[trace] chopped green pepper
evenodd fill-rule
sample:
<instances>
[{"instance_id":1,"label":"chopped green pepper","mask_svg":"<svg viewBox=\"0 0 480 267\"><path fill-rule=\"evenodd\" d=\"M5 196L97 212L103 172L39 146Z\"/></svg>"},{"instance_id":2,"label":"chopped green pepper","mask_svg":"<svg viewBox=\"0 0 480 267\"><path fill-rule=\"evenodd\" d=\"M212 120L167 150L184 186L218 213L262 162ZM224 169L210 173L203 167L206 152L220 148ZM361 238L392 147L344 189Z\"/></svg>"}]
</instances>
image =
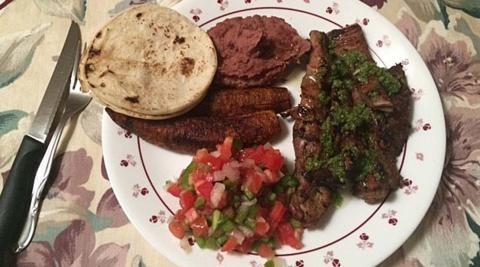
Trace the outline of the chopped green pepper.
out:
<instances>
[{"instance_id":1,"label":"chopped green pepper","mask_svg":"<svg viewBox=\"0 0 480 267\"><path fill-rule=\"evenodd\" d=\"M294 219L296 218L291 218L290 221L290 223L293 227L299 229L297 228L302 228L302 223L298 220Z\"/></svg>"},{"instance_id":2,"label":"chopped green pepper","mask_svg":"<svg viewBox=\"0 0 480 267\"><path fill-rule=\"evenodd\" d=\"M189 181L189 177L193 171L197 168L197 165L193 160L187 167L184 171L181 176L180 187L182 187L184 189L189 189L190 186Z\"/></svg>"},{"instance_id":3,"label":"chopped green pepper","mask_svg":"<svg viewBox=\"0 0 480 267\"><path fill-rule=\"evenodd\" d=\"M205 238L201 237L197 237L196 240L197 245L202 249L205 248L206 242Z\"/></svg>"},{"instance_id":4,"label":"chopped green pepper","mask_svg":"<svg viewBox=\"0 0 480 267\"><path fill-rule=\"evenodd\" d=\"M215 250L218 249L218 246L215 238L211 237L209 237L206 239L205 246L206 248Z\"/></svg>"},{"instance_id":5,"label":"chopped green pepper","mask_svg":"<svg viewBox=\"0 0 480 267\"><path fill-rule=\"evenodd\" d=\"M255 206L252 206L249 208L247 217L250 218L256 218L257 213L258 209L258 206L254 205Z\"/></svg>"},{"instance_id":6,"label":"chopped green pepper","mask_svg":"<svg viewBox=\"0 0 480 267\"><path fill-rule=\"evenodd\" d=\"M216 240L216 242L219 247L223 246L223 245L228 239L227 235L224 235L220 237Z\"/></svg>"},{"instance_id":7,"label":"chopped green pepper","mask_svg":"<svg viewBox=\"0 0 480 267\"><path fill-rule=\"evenodd\" d=\"M240 207L237 214L235 218L235 222L238 224L242 224L245 219L248 215L249 207L245 206L240 206Z\"/></svg>"},{"instance_id":8,"label":"chopped green pepper","mask_svg":"<svg viewBox=\"0 0 480 267\"><path fill-rule=\"evenodd\" d=\"M297 187L299 184L298 180L294 177L291 175L284 175L280 180L280 184L285 187Z\"/></svg>"},{"instance_id":9,"label":"chopped green pepper","mask_svg":"<svg viewBox=\"0 0 480 267\"><path fill-rule=\"evenodd\" d=\"M206 201L205 198L200 196L200 197L197 198L195 202L194 207L196 210L203 209L205 205Z\"/></svg>"},{"instance_id":10,"label":"chopped green pepper","mask_svg":"<svg viewBox=\"0 0 480 267\"><path fill-rule=\"evenodd\" d=\"M249 229L254 230L256 229L256 220L253 218L248 217L248 218L245 220L244 225L248 227Z\"/></svg>"},{"instance_id":11,"label":"chopped green pepper","mask_svg":"<svg viewBox=\"0 0 480 267\"><path fill-rule=\"evenodd\" d=\"M264 267L275 267L275 265L272 259L268 260L264 265Z\"/></svg>"},{"instance_id":12,"label":"chopped green pepper","mask_svg":"<svg viewBox=\"0 0 480 267\"><path fill-rule=\"evenodd\" d=\"M214 210L213 214L212 223L211 227L212 231L215 231L220 222L222 215L222 213L218 210Z\"/></svg>"},{"instance_id":13,"label":"chopped green pepper","mask_svg":"<svg viewBox=\"0 0 480 267\"><path fill-rule=\"evenodd\" d=\"M253 200L251 199L255 198L255 194L251 192L247 189L244 191L245 198L248 200Z\"/></svg>"},{"instance_id":14,"label":"chopped green pepper","mask_svg":"<svg viewBox=\"0 0 480 267\"><path fill-rule=\"evenodd\" d=\"M223 231L226 233L230 233L231 232L235 229L235 225L232 221L227 219L227 220L224 221L221 226Z\"/></svg>"}]
</instances>

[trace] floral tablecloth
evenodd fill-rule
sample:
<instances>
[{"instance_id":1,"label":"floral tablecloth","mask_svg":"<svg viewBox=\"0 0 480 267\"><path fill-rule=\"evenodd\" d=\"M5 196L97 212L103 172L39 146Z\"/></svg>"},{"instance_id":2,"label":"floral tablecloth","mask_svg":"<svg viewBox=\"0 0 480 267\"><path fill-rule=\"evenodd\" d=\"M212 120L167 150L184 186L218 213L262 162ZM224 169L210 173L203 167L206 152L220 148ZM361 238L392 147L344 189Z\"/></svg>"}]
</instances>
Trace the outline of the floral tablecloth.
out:
<instances>
[{"instance_id":1,"label":"floral tablecloth","mask_svg":"<svg viewBox=\"0 0 480 267\"><path fill-rule=\"evenodd\" d=\"M384 262L381 266L424 266L449 267L480 266L480 190L480 46L480 0L362 0L381 13L399 28L419 51L434 77L444 105L448 134L448 148L442 180L435 200L420 227L397 252ZM62 143L54 168L56 175L43 204L38 227L33 243L18 258L18 266L134 266L174 266L146 242L129 222L115 198L103 165L100 134L102 106L93 101L75 122L71 123L65 136L70 141ZM64 41L71 19L81 23L84 40L89 40L97 29L113 16L132 5L155 1L149 0L75 0L0 0L0 173L5 180L21 140L28 128L46 87ZM156 0L159 4L172 5L181 0Z\"/></svg>"}]
</instances>

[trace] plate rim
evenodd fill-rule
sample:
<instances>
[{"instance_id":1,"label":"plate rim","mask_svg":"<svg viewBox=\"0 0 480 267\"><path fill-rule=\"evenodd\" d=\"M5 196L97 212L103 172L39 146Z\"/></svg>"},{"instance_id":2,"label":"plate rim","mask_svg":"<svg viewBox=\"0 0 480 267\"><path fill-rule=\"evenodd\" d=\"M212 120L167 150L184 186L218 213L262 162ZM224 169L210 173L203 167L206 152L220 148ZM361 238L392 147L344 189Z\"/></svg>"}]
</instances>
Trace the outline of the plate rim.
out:
<instances>
[{"instance_id":1,"label":"plate rim","mask_svg":"<svg viewBox=\"0 0 480 267\"><path fill-rule=\"evenodd\" d=\"M437 181L434 186L435 190L430 190L432 192L428 198L428 204L421 212L421 218L415 225L417 226L409 228L408 233L402 236L401 241L392 252L384 256L377 264L388 258L395 251L404 244L407 239L412 236L412 235L422 222L425 216L433 202L435 196L440 182L443 171L443 162L445 158L446 151L447 131L444 115L444 110L438 89L426 64L413 46L398 28L391 22L381 14L378 13L375 19L380 21L386 25L387 29L393 27L396 32L396 38L400 38L403 45L409 46L410 50L414 50L416 53L409 53L409 56L413 56L421 64L421 68L425 69L428 74L428 80L436 90L432 95L431 102L436 102L436 106L440 109L441 114L437 114L439 120L436 124L436 127L441 127L441 131L436 134L440 135L437 138L443 142L437 147L437 154L441 153L439 158L443 158L441 166L431 171L436 173ZM147 232L135 223L136 219L125 209L122 196L121 198L115 189L118 185L114 179L109 179L113 190L124 212L137 231L139 231L144 238L161 254L176 264L182 266L185 262L172 255L167 255L163 252L158 250L155 241L151 240ZM102 116L102 150L105 160L105 167L108 173L112 172L109 168L107 162L111 162L103 142L106 124L106 119L110 119L104 109ZM194 0L184 0L172 8L176 10L189 2L194 2ZM369 9L371 8L360 2L355 2Z\"/></svg>"}]
</instances>

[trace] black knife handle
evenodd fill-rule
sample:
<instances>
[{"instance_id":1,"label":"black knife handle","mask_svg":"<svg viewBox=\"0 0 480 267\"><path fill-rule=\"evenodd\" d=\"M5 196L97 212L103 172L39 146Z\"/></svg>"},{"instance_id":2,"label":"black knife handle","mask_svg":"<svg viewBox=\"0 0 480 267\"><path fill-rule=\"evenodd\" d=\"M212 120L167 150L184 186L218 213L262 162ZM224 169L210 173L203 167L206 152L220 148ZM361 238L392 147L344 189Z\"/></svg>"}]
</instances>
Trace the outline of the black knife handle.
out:
<instances>
[{"instance_id":1,"label":"black knife handle","mask_svg":"<svg viewBox=\"0 0 480 267\"><path fill-rule=\"evenodd\" d=\"M26 135L23 139L13 164L0 196L0 266L6 266L8 258L13 255L13 251L22 231L28 212L32 196L32 191L36 172L43 157L46 148L43 144Z\"/></svg>"}]
</instances>

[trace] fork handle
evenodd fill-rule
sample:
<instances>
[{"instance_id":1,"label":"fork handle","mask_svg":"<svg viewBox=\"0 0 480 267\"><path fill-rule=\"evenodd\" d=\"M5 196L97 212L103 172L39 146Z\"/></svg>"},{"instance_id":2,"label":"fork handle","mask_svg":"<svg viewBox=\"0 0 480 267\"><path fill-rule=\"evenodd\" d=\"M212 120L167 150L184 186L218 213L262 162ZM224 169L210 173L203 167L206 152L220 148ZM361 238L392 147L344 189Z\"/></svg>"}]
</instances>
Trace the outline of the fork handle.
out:
<instances>
[{"instance_id":1,"label":"fork handle","mask_svg":"<svg viewBox=\"0 0 480 267\"><path fill-rule=\"evenodd\" d=\"M12 258L13 250L16 243L21 233L28 211L29 206L32 196L32 191L35 174L45 151L45 146L40 142L27 135L23 139L14 162L0 196L0 259L0 266L15 266L13 265L8 265L8 260Z\"/></svg>"}]
</instances>

